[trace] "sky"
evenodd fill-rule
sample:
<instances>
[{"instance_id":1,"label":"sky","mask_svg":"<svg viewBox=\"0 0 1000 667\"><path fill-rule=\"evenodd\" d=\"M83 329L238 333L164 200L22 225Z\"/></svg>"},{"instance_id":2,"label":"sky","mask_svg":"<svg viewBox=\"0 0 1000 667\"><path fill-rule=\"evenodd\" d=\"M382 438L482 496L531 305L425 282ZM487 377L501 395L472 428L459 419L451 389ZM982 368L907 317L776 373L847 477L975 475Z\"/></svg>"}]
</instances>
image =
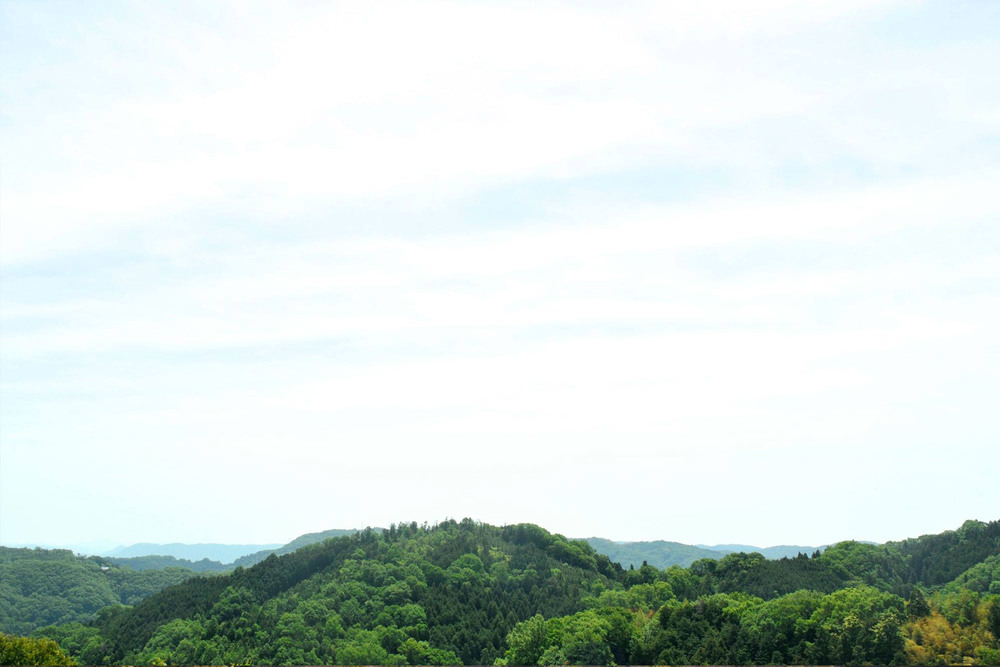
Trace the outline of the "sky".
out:
<instances>
[{"instance_id":1,"label":"sky","mask_svg":"<svg viewBox=\"0 0 1000 667\"><path fill-rule=\"evenodd\" d=\"M844 539L892 540L956 528L966 519L1000 519L1000 4L976 0L585 3L45 2L7 0L0 13L0 543L61 545L175 542L270 543L325 529L468 517L494 524L532 522L568 536L697 543L824 544Z\"/></svg>"}]
</instances>

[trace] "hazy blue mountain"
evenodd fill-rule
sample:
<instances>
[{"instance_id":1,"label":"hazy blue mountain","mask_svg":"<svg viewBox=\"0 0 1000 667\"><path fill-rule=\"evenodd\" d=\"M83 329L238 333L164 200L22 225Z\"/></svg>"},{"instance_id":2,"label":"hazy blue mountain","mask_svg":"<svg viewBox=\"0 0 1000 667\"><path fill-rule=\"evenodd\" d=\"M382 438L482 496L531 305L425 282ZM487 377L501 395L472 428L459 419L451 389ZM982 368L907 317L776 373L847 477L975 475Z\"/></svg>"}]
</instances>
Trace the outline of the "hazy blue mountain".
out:
<instances>
[{"instance_id":1,"label":"hazy blue mountain","mask_svg":"<svg viewBox=\"0 0 1000 667\"><path fill-rule=\"evenodd\" d=\"M184 568L199 572L221 572L230 570L235 567L231 564L224 564L217 561L206 559L195 561L180 559L170 556L152 555L148 556L126 557L100 557L101 562L120 567L127 567L137 571L148 570L160 570L171 567L177 567Z\"/></svg>"},{"instance_id":2,"label":"hazy blue mountain","mask_svg":"<svg viewBox=\"0 0 1000 667\"><path fill-rule=\"evenodd\" d=\"M108 557L131 558L154 556L171 557L189 562L136 562L129 565L136 569L156 568L177 565L203 571L217 571L227 569L230 565L248 567L260 562L272 554L279 555L290 553L306 545L321 542L327 539L357 533L359 529L331 529L302 535L286 544L248 545L205 544L163 544L141 543L126 547L120 546L101 554ZM639 567L643 561L660 568L676 565L686 566L702 558L718 559L730 553L741 552L757 552L769 559L793 558L801 552L810 555L818 549L822 551L828 546L781 545L763 548L745 544L693 545L661 540L653 541L619 542L597 537L585 538L596 551L627 567Z\"/></svg>"},{"instance_id":3,"label":"hazy blue mountain","mask_svg":"<svg viewBox=\"0 0 1000 667\"><path fill-rule=\"evenodd\" d=\"M230 563L242 556L263 550L278 548L281 544L234 545L209 543L197 544L172 543L168 544L139 543L128 546L120 546L101 554L108 557L127 558L145 556L171 556L175 558L193 561L199 561L205 559L225 564Z\"/></svg>"},{"instance_id":4,"label":"hazy blue mountain","mask_svg":"<svg viewBox=\"0 0 1000 667\"><path fill-rule=\"evenodd\" d=\"M18 543L12 543L4 542L1 546L9 548L27 548L31 549L38 548L49 550L69 550L76 554L88 556L95 555L100 555L116 546L114 542L108 541L91 541L93 542L75 543L44 543L40 542Z\"/></svg>"},{"instance_id":5,"label":"hazy blue mountain","mask_svg":"<svg viewBox=\"0 0 1000 667\"><path fill-rule=\"evenodd\" d=\"M285 545L277 545L248 554L235 559L234 565L248 567L260 562L272 554L280 556L295 551L304 546L321 542L334 537L357 534L358 529L329 529L329 530L301 535ZM383 528L373 528L378 532L383 532Z\"/></svg>"},{"instance_id":6,"label":"hazy blue mountain","mask_svg":"<svg viewBox=\"0 0 1000 667\"><path fill-rule=\"evenodd\" d=\"M697 547L725 554L732 553L760 553L769 559L794 558L800 553L811 555L817 550L824 551L829 545L817 546L785 545L780 545L762 548L753 545L735 544L705 545L700 544Z\"/></svg>"},{"instance_id":7,"label":"hazy blue mountain","mask_svg":"<svg viewBox=\"0 0 1000 667\"><path fill-rule=\"evenodd\" d=\"M720 552L681 543L665 541L631 542L619 542L597 537L591 537L584 539L596 552L607 556L614 562L620 563L625 568L632 566L639 568L644 561L658 568L664 568L673 565L687 566L696 561L704 558L721 559L725 554Z\"/></svg>"},{"instance_id":8,"label":"hazy blue mountain","mask_svg":"<svg viewBox=\"0 0 1000 667\"><path fill-rule=\"evenodd\" d=\"M811 556L817 549L823 552L828 546L814 546L782 545L763 548L751 545L733 544L711 545L692 545L661 540L653 541L619 542L596 537L585 538L595 551L626 567L632 566L639 567L644 561L659 568L664 568L673 565L687 566L697 560L704 558L720 559L728 554L740 552L751 553L760 553L768 559L795 558L800 552Z\"/></svg>"}]
</instances>

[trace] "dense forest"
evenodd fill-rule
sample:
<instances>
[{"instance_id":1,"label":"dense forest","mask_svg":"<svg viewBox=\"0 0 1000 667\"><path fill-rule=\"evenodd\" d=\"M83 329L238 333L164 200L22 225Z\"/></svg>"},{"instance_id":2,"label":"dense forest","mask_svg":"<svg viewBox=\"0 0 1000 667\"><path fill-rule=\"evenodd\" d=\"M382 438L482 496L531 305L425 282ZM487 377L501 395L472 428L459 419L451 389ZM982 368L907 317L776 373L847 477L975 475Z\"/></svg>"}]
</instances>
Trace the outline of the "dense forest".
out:
<instances>
[{"instance_id":1,"label":"dense forest","mask_svg":"<svg viewBox=\"0 0 1000 667\"><path fill-rule=\"evenodd\" d=\"M892 664L1000 664L1000 522L966 522L959 530L881 545L847 542L793 558L769 560L759 553L739 553L661 569L648 564L624 568L582 541L570 540L530 524L496 527L467 520L428 526L405 524L328 539L229 573L189 577L130 606L120 594L86 623L62 618L31 633L34 640L50 639L78 662L88 664L761 664L791 663Z\"/></svg>"},{"instance_id":2,"label":"dense forest","mask_svg":"<svg viewBox=\"0 0 1000 667\"><path fill-rule=\"evenodd\" d=\"M157 564L170 566L147 569L121 565L121 559L76 556L70 551L0 547L0 631L17 634L25 634L42 625L91 620L100 609L113 605L133 605L149 595L200 574L190 567L175 567L159 556Z\"/></svg>"}]
</instances>

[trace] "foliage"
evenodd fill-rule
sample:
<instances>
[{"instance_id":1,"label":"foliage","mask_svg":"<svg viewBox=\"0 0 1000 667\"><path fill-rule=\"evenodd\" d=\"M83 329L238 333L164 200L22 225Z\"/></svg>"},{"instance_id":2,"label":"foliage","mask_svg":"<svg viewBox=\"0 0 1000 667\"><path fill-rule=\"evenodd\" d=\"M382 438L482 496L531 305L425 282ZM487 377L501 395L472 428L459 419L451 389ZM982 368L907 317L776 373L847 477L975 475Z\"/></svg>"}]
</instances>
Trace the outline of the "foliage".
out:
<instances>
[{"instance_id":1,"label":"foliage","mask_svg":"<svg viewBox=\"0 0 1000 667\"><path fill-rule=\"evenodd\" d=\"M967 570L1000 552L1000 521L983 522L970 520L966 522L957 530L887 544L886 548L896 548L908 560L907 583L921 583L931 586L946 584L954 580Z\"/></svg>"},{"instance_id":2,"label":"foliage","mask_svg":"<svg viewBox=\"0 0 1000 667\"><path fill-rule=\"evenodd\" d=\"M12 636L0 632L0 665L39 665L50 666L75 664L67 653L61 649L55 641L45 638L35 638Z\"/></svg>"},{"instance_id":3,"label":"foliage","mask_svg":"<svg viewBox=\"0 0 1000 667\"><path fill-rule=\"evenodd\" d=\"M988 593L1000 596L1000 554L995 554L972 566L946 585L943 589L954 592L964 589L979 593Z\"/></svg>"},{"instance_id":4,"label":"foliage","mask_svg":"<svg viewBox=\"0 0 1000 667\"><path fill-rule=\"evenodd\" d=\"M1000 665L1000 646L997 641L1000 636L1000 598L995 596L983 597L969 591L963 591L957 594L936 596L931 602L931 608L927 614L912 621L905 629L905 647L907 660L911 664L936 665L969 664Z\"/></svg>"},{"instance_id":5,"label":"foliage","mask_svg":"<svg viewBox=\"0 0 1000 667\"><path fill-rule=\"evenodd\" d=\"M627 661L630 653L634 622L633 614L621 608L582 611L571 616L546 620L537 615L517 625L508 637L507 643L509 647L500 663L507 665L565 664L608 665Z\"/></svg>"},{"instance_id":6,"label":"foliage","mask_svg":"<svg viewBox=\"0 0 1000 667\"><path fill-rule=\"evenodd\" d=\"M91 620L101 608L120 604L131 605L156 592L194 576L195 572L181 568L139 571L107 564L103 559L96 557L84 558L66 550L22 549L0 547L0 630L17 634L26 634L41 626Z\"/></svg>"}]
</instances>

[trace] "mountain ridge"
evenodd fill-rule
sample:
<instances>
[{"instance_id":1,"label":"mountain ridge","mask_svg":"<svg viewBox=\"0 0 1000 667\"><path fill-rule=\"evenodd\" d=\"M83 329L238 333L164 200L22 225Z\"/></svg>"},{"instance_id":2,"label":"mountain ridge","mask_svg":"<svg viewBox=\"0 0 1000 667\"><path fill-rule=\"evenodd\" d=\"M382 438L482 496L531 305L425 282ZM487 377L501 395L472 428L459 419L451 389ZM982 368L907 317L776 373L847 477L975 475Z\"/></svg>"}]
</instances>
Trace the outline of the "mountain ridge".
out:
<instances>
[{"instance_id":1,"label":"mountain ridge","mask_svg":"<svg viewBox=\"0 0 1000 667\"><path fill-rule=\"evenodd\" d=\"M822 551L829 548L830 544L815 546L793 545L777 545L766 547L759 547L754 545L738 544L724 544L710 545L698 544L697 547L726 554L733 553L760 553L769 559L794 558L800 553L810 555L818 550Z\"/></svg>"},{"instance_id":2,"label":"mountain ridge","mask_svg":"<svg viewBox=\"0 0 1000 667\"><path fill-rule=\"evenodd\" d=\"M100 556L124 558L147 556L171 556L175 558L196 561L206 559L224 564L232 563L238 558L257 551L280 548L282 544L243 544L197 543L192 544L176 542L172 543L139 543L119 546L104 552Z\"/></svg>"}]
</instances>

